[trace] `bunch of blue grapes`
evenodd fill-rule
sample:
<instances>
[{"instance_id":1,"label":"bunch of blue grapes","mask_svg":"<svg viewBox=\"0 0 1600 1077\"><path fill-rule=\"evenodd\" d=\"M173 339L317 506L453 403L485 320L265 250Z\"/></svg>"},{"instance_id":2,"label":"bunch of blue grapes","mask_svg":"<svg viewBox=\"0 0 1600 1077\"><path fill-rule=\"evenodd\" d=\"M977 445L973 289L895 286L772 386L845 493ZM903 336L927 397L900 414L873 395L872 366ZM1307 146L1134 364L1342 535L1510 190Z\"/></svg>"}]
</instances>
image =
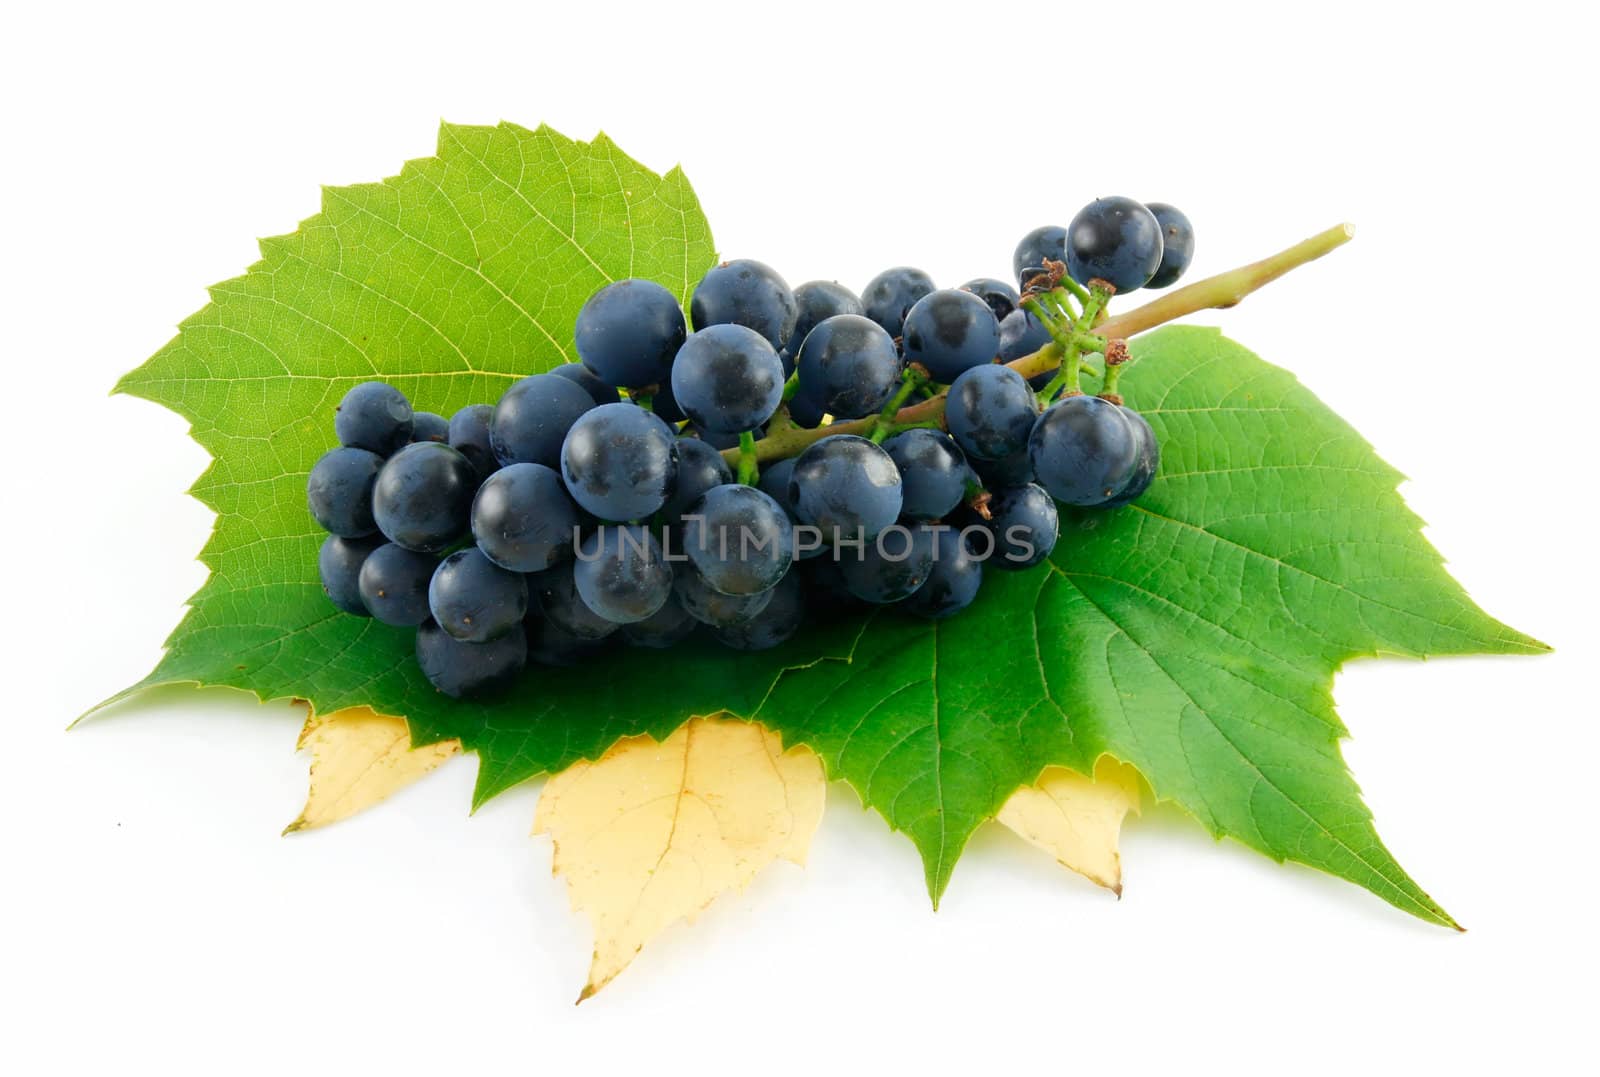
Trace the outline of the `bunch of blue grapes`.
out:
<instances>
[{"instance_id":1,"label":"bunch of blue grapes","mask_svg":"<svg viewBox=\"0 0 1600 1077\"><path fill-rule=\"evenodd\" d=\"M736 651L774 648L812 620L888 604L925 619L948 618L975 601L985 571L1030 569L1050 555L1059 535L1058 502L1080 509L1113 509L1142 495L1156 473L1160 451L1148 422L1114 400L1076 394L1041 404L1039 389L1005 364L1038 351L1051 339L1009 282L984 277L942 290L922 271L903 266L878 274L860 294L820 280L792 288L763 262L740 260L718 264L698 283L686 315L670 291L645 279L616 280L589 297L575 322L576 362L514 382L497 403L468 405L448 418L415 409L399 388L379 381L357 384L340 400L333 423L339 444L313 466L307 488L310 513L328 535L318 554L322 585L337 609L415 632L415 658L432 685L452 698L481 697L505 690L532 664L571 665L618 645L665 649L701 633ZM1022 286L1053 261L1081 282L1102 281L1120 292L1172 283L1192 256L1192 231L1182 214L1168 206L1101 198L1065 228L1037 228L1018 245L1013 268ZM798 454L755 466L768 427L818 431ZM898 406L947 390L943 427L895 423ZM820 427L860 419L855 432L825 433Z\"/></svg>"}]
</instances>

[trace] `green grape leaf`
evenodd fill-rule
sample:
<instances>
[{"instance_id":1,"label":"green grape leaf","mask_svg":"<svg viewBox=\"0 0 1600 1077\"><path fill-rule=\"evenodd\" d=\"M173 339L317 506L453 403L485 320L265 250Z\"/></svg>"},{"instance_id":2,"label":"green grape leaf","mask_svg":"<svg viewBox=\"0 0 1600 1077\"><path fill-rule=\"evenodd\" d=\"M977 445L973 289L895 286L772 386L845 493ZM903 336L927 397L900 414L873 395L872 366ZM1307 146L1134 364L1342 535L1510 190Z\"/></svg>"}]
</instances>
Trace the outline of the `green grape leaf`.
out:
<instances>
[{"instance_id":1,"label":"green grape leaf","mask_svg":"<svg viewBox=\"0 0 1600 1077\"><path fill-rule=\"evenodd\" d=\"M1337 747L1344 732L1330 697L1333 674L1347 658L1379 654L1532 653L1546 648L1483 614L1449 576L1395 489L1400 478L1359 435L1288 374L1210 329L1173 326L1132 342L1138 365L1123 382L1128 404L1148 418L1164 449L1159 478L1137 503L1113 512L1063 510L1061 540L1043 569L988 573L975 606L946 622L924 627L882 612L862 635L848 668L823 666L790 675L757 713L762 721L815 747L832 773L844 775L922 850L931 893L939 895L971 831L1049 762L1090 774L1102 753L1136 766L1158 797L1178 802L1218 836L1228 835L1277 859L1298 861L1356 882L1408 912L1447 925L1450 917L1402 871L1380 842Z\"/></svg>"},{"instance_id":2,"label":"green grape leaf","mask_svg":"<svg viewBox=\"0 0 1600 1077\"><path fill-rule=\"evenodd\" d=\"M334 612L316 579L317 531L304 508L305 475L332 440L332 409L351 384L377 377L403 388L418 408L448 414L469 403L492 402L514 379L573 360L572 323L584 299L609 279L647 276L684 298L715 257L708 225L681 171L655 176L603 138L575 143L550 130L443 126L437 153L379 184L325 190L321 214L262 246L263 258L242 277L212 288L212 303L182 324L179 335L118 387L178 411L215 460L193 490L219 517L202 557L211 570L155 671L124 694L171 682L234 687L264 698L306 698L320 714L360 705L408 719L415 744L457 739L480 756L477 803L522 781L600 755L622 735L665 737L690 716L724 713L761 720L791 743L805 743L920 850L936 902L973 830L1052 763L1088 774L1102 754L1135 765L1158 796L1179 803L1215 833L1352 880L1407 911L1442 924L1451 921L1383 849L1337 747L1343 732L1330 698L1332 674L1350 657L1543 650L1481 612L1450 577L1395 490L1399 478L1357 434L1286 373L1208 329L1166 329L1136 340L1126 395L1148 418L1163 444L1162 473L1138 504L1110 513L1064 513L1061 542L1047 564L1022 573L991 571L972 609L934 625L886 609L810 627L779 649L743 655L696 638L669 651L620 650L573 668L533 668L512 697L485 703L455 703L433 691L414 664L411 633Z\"/></svg>"}]
</instances>

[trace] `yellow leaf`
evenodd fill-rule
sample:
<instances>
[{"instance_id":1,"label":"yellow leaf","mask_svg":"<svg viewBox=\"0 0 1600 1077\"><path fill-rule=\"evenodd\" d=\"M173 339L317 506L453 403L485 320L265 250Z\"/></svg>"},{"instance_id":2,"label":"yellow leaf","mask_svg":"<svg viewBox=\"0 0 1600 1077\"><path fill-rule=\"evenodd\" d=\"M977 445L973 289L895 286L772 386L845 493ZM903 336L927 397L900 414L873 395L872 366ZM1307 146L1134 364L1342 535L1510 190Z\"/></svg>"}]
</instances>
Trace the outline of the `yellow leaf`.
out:
<instances>
[{"instance_id":1,"label":"yellow leaf","mask_svg":"<svg viewBox=\"0 0 1600 1077\"><path fill-rule=\"evenodd\" d=\"M1121 894L1121 872L1118 845L1119 832L1126 813L1139 811L1139 778L1136 769L1104 755L1096 763L1093 780L1061 766L1047 766L1033 786L1020 788L1007 800L996 819L1034 845L1053 855L1062 865L1117 893Z\"/></svg>"},{"instance_id":2,"label":"yellow leaf","mask_svg":"<svg viewBox=\"0 0 1600 1077\"><path fill-rule=\"evenodd\" d=\"M759 724L719 718L693 718L661 743L645 735L617 741L597 762L580 762L549 779L539 799L534 834L549 834L554 841L554 872L565 878L573 909L589 913L596 936L590 975L579 1001L589 998L625 968L646 942L678 919L691 919L721 893L745 887L763 867L780 857L802 864L822 815L826 782L819 758L803 745L784 751L778 736Z\"/></svg>"},{"instance_id":3,"label":"yellow leaf","mask_svg":"<svg viewBox=\"0 0 1600 1077\"><path fill-rule=\"evenodd\" d=\"M413 749L405 719L379 714L364 706L323 715L310 714L296 747L312 751L308 797L300 816L286 828L285 834L334 823L378 803L396 791L416 781L461 751L460 741L451 740Z\"/></svg>"}]
</instances>

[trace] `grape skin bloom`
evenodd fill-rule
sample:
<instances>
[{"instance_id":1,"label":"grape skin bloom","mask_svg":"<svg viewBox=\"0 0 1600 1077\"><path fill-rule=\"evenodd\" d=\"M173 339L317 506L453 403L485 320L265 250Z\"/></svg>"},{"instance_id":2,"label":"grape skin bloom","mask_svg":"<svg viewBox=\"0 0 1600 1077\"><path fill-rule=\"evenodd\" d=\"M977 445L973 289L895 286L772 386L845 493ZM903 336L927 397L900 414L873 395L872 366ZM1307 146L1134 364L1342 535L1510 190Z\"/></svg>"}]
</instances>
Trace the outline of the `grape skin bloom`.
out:
<instances>
[{"instance_id":1,"label":"grape skin bloom","mask_svg":"<svg viewBox=\"0 0 1600 1077\"><path fill-rule=\"evenodd\" d=\"M571 496L580 506L602 520L621 522L646 519L664 506L674 489L677 469L677 452L673 430L655 415L629 402L599 406L584 414L571 428L560 450L561 474Z\"/></svg>"},{"instance_id":2,"label":"grape skin bloom","mask_svg":"<svg viewBox=\"0 0 1600 1077\"><path fill-rule=\"evenodd\" d=\"M450 636L468 642L481 643L496 639L520 625L527 613L529 594L525 576L500 567L486 557L482 551L474 547L452 554L439 564L429 584L428 601L433 620Z\"/></svg>"},{"instance_id":3,"label":"grape skin bloom","mask_svg":"<svg viewBox=\"0 0 1600 1077\"><path fill-rule=\"evenodd\" d=\"M768 341L755 331L740 325L715 325L692 334L679 351L671 373L674 398L690 420L712 433L735 434L754 429L769 420L782 400L785 378L782 362Z\"/></svg>"},{"instance_id":4,"label":"grape skin bloom","mask_svg":"<svg viewBox=\"0 0 1600 1077\"><path fill-rule=\"evenodd\" d=\"M935 382L947 385L968 369L992 362L998 354L1000 339L998 321L987 304L973 293L952 289L946 289L930 293L918 301L905 316L903 345L907 361L923 364Z\"/></svg>"},{"instance_id":5,"label":"grape skin bloom","mask_svg":"<svg viewBox=\"0 0 1600 1077\"><path fill-rule=\"evenodd\" d=\"M856 435L831 435L812 444L797 458L790 476L789 499L799 519L820 529L825 537L834 541L870 539L895 522L902 509L901 479L893 460L880 446Z\"/></svg>"},{"instance_id":6,"label":"grape skin bloom","mask_svg":"<svg viewBox=\"0 0 1600 1077\"><path fill-rule=\"evenodd\" d=\"M421 553L441 553L467 535L472 499L478 485L476 472L462 454L442 443L423 442L409 445L385 462L374 487L373 510L378 527L391 542Z\"/></svg>"},{"instance_id":7,"label":"grape skin bloom","mask_svg":"<svg viewBox=\"0 0 1600 1077\"><path fill-rule=\"evenodd\" d=\"M583 603L605 620L620 625L644 621L656 613L672 594L673 571L654 535L646 528L636 525L612 525L598 528L580 543L573 581Z\"/></svg>"}]
</instances>

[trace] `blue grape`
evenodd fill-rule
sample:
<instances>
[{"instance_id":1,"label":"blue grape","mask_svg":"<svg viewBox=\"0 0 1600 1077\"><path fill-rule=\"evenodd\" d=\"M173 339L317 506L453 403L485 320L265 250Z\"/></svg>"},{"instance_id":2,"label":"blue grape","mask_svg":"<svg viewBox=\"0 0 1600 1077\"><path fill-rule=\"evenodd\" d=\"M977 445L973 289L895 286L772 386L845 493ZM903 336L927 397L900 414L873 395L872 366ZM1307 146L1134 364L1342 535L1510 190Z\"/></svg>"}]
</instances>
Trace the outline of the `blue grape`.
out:
<instances>
[{"instance_id":1,"label":"blue grape","mask_svg":"<svg viewBox=\"0 0 1600 1077\"><path fill-rule=\"evenodd\" d=\"M818 619L831 615L846 613L865 608L867 604L849 591L838 560L831 556L816 558L805 563L803 567L796 570L804 572L804 583L809 597L811 614Z\"/></svg>"},{"instance_id":2,"label":"blue grape","mask_svg":"<svg viewBox=\"0 0 1600 1077\"><path fill-rule=\"evenodd\" d=\"M374 516L380 530L391 542L421 553L439 553L460 541L468 533L472 498L479 484L475 470L464 455L449 446L430 441L408 445L388 460L380 471L373 495Z\"/></svg>"},{"instance_id":3,"label":"blue grape","mask_svg":"<svg viewBox=\"0 0 1600 1077\"><path fill-rule=\"evenodd\" d=\"M966 370L951 384L946 405L945 418L950 434L968 457L986 460L1001 460L1026 448L1029 436L1039 413L1037 398L1025 379L1009 367L992 364Z\"/></svg>"},{"instance_id":4,"label":"blue grape","mask_svg":"<svg viewBox=\"0 0 1600 1077\"><path fill-rule=\"evenodd\" d=\"M696 621L715 628L733 626L745 623L757 616L764 610L774 595L774 589L748 595L728 595L711 588L692 567L686 567L674 573L673 586L675 597L684 610Z\"/></svg>"},{"instance_id":5,"label":"blue grape","mask_svg":"<svg viewBox=\"0 0 1600 1077\"><path fill-rule=\"evenodd\" d=\"M1067 260L1068 275L1085 286L1096 279L1109 283L1119 293L1127 293L1144 286L1155 274L1163 258L1162 229L1149 209L1130 198L1115 196L1098 199L1080 210L1068 228Z\"/></svg>"},{"instance_id":6,"label":"blue grape","mask_svg":"<svg viewBox=\"0 0 1600 1077\"><path fill-rule=\"evenodd\" d=\"M673 492L661 511L667 522L674 522L708 490L734 481L733 471L717 448L705 441L694 438L679 438L676 445L678 460L677 474Z\"/></svg>"},{"instance_id":7,"label":"blue grape","mask_svg":"<svg viewBox=\"0 0 1600 1077\"><path fill-rule=\"evenodd\" d=\"M806 392L802 385L791 398L788 404L790 417L797 425L807 429L814 429L820 426L826 412L822 405Z\"/></svg>"},{"instance_id":8,"label":"blue grape","mask_svg":"<svg viewBox=\"0 0 1600 1077\"><path fill-rule=\"evenodd\" d=\"M418 628L415 651L419 666L435 689L451 698L460 699L488 697L504 691L512 685L525 668L528 655L528 642L522 626L490 642L476 643L455 639L430 620Z\"/></svg>"},{"instance_id":9,"label":"blue grape","mask_svg":"<svg viewBox=\"0 0 1600 1077\"><path fill-rule=\"evenodd\" d=\"M413 416L412 442L422 442L426 441L448 443L449 437L449 422L437 413L418 411Z\"/></svg>"},{"instance_id":10,"label":"blue grape","mask_svg":"<svg viewBox=\"0 0 1600 1077\"><path fill-rule=\"evenodd\" d=\"M861 294L864 315L877 323L893 338L901 337L907 312L921 299L935 290L935 285L931 277L920 269L901 266L884 271L871 280Z\"/></svg>"},{"instance_id":11,"label":"blue grape","mask_svg":"<svg viewBox=\"0 0 1600 1077\"><path fill-rule=\"evenodd\" d=\"M1032 355L1051 342L1052 338L1047 328L1030 311L1019 309L1006 317L1000 324L1000 341L998 355L1001 361L1007 363ZM1045 379L1032 387L1040 390L1055 373L1050 372L1039 376Z\"/></svg>"},{"instance_id":12,"label":"blue grape","mask_svg":"<svg viewBox=\"0 0 1600 1077\"><path fill-rule=\"evenodd\" d=\"M496 406L490 429L491 444L496 458L501 465L523 462L557 467L563 440L577 420L596 406L587 391L571 380L552 374L538 374L518 381L509 388Z\"/></svg>"},{"instance_id":13,"label":"blue grape","mask_svg":"<svg viewBox=\"0 0 1600 1077\"><path fill-rule=\"evenodd\" d=\"M861 300L851 291L836 282L824 281L809 281L794 289L798 312L797 320L782 354L786 377L794 372L796 360L803 343L810 331L826 319L843 314L862 315L863 311Z\"/></svg>"},{"instance_id":14,"label":"blue grape","mask_svg":"<svg viewBox=\"0 0 1600 1077\"><path fill-rule=\"evenodd\" d=\"M310 513L319 526L330 533L343 537L354 538L372 534L378 529L373 513L373 495L378 476L384 464L383 458L368 450L340 447L325 453L312 468L307 481L307 500Z\"/></svg>"},{"instance_id":15,"label":"blue grape","mask_svg":"<svg viewBox=\"0 0 1600 1077\"><path fill-rule=\"evenodd\" d=\"M471 548L453 553L439 564L429 584L428 601L433 620L453 638L478 643L498 638L520 625L527 612L529 595L526 577L496 565L478 549Z\"/></svg>"},{"instance_id":16,"label":"blue grape","mask_svg":"<svg viewBox=\"0 0 1600 1077\"><path fill-rule=\"evenodd\" d=\"M768 494L788 515L792 521L799 522L790 493L790 480L797 459L792 457L773 462L761 471L757 483L757 488Z\"/></svg>"},{"instance_id":17,"label":"blue grape","mask_svg":"<svg viewBox=\"0 0 1600 1077\"><path fill-rule=\"evenodd\" d=\"M1037 482L1058 501L1080 507L1098 507L1116 496L1126 487L1138 468L1141 447L1139 433L1122 408L1098 397L1079 395L1066 398L1048 408L1038 420L1029 439L1029 457Z\"/></svg>"},{"instance_id":18,"label":"blue grape","mask_svg":"<svg viewBox=\"0 0 1600 1077\"><path fill-rule=\"evenodd\" d=\"M701 279L691 298L690 313L694 330L702 330L715 325L733 324L748 328L765 338L774 351L782 350L790 339L798 318L798 308L795 295L780 275L764 263L749 258L724 262L713 268Z\"/></svg>"},{"instance_id":19,"label":"blue grape","mask_svg":"<svg viewBox=\"0 0 1600 1077\"><path fill-rule=\"evenodd\" d=\"M928 521L943 518L966 498L967 462L960 448L948 434L930 429L911 429L890 438L881 445L899 469L902 482L902 516L915 520Z\"/></svg>"},{"instance_id":20,"label":"blue grape","mask_svg":"<svg viewBox=\"0 0 1600 1077\"><path fill-rule=\"evenodd\" d=\"M926 525L903 526L894 525L882 532L861 550L839 550L838 558L841 574L848 590L863 601L874 604L886 604L900 601L912 595L925 583L932 568L935 549L934 531Z\"/></svg>"},{"instance_id":21,"label":"blue grape","mask_svg":"<svg viewBox=\"0 0 1600 1077\"><path fill-rule=\"evenodd\" d=\"M814 401L821 410L838 418L859 418L877 412L901 382L903 365L891 336L866 316L844 314L827 319L812 330L800 350L798 359L799 393L808 401Z\"/></svg>"},{"instance_id":22,"label":"blue grape","mask_svg":"<svg viewBox=\"0 0 1600 1077\"><path fill-rule=\"evenodd\" d=\"M960 290L972 293L985 302L990 308L997 320L1002 322L1019 307L1020 296L1016 288L1004 281L992 278L976 278L960 285Z\"/></svg>"},{"instance_id":23,"label":"blue grape","mask_svg":"<svg viewBox=\"0 0 1600 1077\"><path fill-rule=\"evenodd\" d=\"M759 651L777 646L793 636L804 620L805 604L799 573L790 573L767 594L769 599L765 607L751 619L738 624L712 627L718 641L731 648L743 651Z\"/></svg>"},{"instance_id":24,"label":"blue grape","mask_svg":"<svg viewBox=\"0 0 1600 1077\"><path fill-rule=\"evenodd\" d=\"M738 447L741 442L740 432L728 433L708 430L690 422L683 432L688 436L679 438L680 456L683 445L692 441L697 441L717 450L723 450ZM749 431L758 440L766 434L764 424Z\"/></svg>"},{"instance_id":25,"label":"blue grape","mask_svg":"<svg viewBox=\"0 0 1600 1077\"><path fill-rule=\"evenodd\" d=\"M341 446L364 449L386 457L411 441L414 419L412 406L403 394L393 387L381 382L366 382L357 385L347 392L338 406L335 418L335 431Z\"/></svg>"},{"instance_id":26,"label":"blue grape","mask_svg":"<svg viewBox=\"0 0 1600 1077\"><path fill-rule=\"evenodd\" d=\"M548 372L576 383L587 392L596 405L619 402L621 398L616 388L609 385L581 362L573 362L556 367Z\"/></svg>"},{"instance_id":27,"label":"blue grape","mask_svg":"<svg viewBox=\"0 0 1600 1077\"><path fill-rule=\"evenodd\" d=\"M493 562L510 571L525 573L541 571L571 556L576 528L580 525L579 511L568 495L558 473L542 464L515 463L491 475L479 488L471 510L471 530L479 548Z\"/></svg>"},{"instance_id":28,"label":"blue grape","mask_svg":"<svg viewBox=\"0 0 1600 1077\"><path fill-rule=\"evenodd\" d=\"M692 634L699 622L690 615L674 593L652 616L640 621L623 625L619 633L630 645L653 649L667 649ZM673 573L675 585L678 576L688 574L687 570L678 570Z\"/></svg>"},{"instance_id":29,"label":"blue grape","mask_svg":"<svg viewBox=\"0 0 1600 1077\"><path fill-rule=\"evenodd\" d=\"M797 559L806 560L817 558L828 548L820 532L816 528L802 527L791 496L790 483L797 457L790 457L773 462L760 472L757 487L781 507L794 525L794 553Z\"/></svg>"},{"instance_id":30,"label":"blue grape","mask_svg":"<svg viewBox=\"0 0 1600 1077\"><path fill-rule=\"evenodd\" d=\"M1150 486L1159 468L1160 452L1158 439L1144 417L1131 409L1123 408L1124 416L1134 425L1139 441L1139 460L1134 472L1124 487L1103 506L1109 509L1128 504L1140 497Z\"/></svg>"},{"instance_id":31,"label":"blue grape","mask_svg":"<svg viewBox=\"0 0 1600 1077\"><path fill-rule=\"evenodd\" d=\"M994 567L1007 570L1021 570L1037 564L1046 558L1054 548L1059 534L1059 520L1057 508L1048 493L1035 483L993 491L988 504L990 519L984 523L994 538L994 551L987 561Z\"/></svg>"},{"instance_id":32,"label":"blue grape","mask_svg":"<svg viewBox=\"0 0 1600 1077\"><path fill-rule=\"evenodd\" d=\"M528 660L544 665L561 667L570 666L606 650L614 640L614 636L597 639L580 637L566 630L534 608L524 624L528 647Z\"/></svg>"},{"instance_id":33,"label":"blue grape","mask_svg":"<svg viewBox=\"0 0 1600 1077\"><path fill-rule=\"evenodd\" d=\"M598 528L580 542L574 573L575 586L583 603L600 616L619 625L642 621L660 609L671 593L673 572L656 538L647 528L637 525L606 525Z\"/></svg>"},{"instance_id":34,"label":"blue grape","mask_svg":"<svg viewBox=\"0 0 1600 1077\"><path fill-rule=\"evenodd\" d=\"M564 631L581 639L598 640L608 636L618 628L618 624L593 611L580 597L575 580L575 562L568 561L531 576L528 581L532 598L543 616Z\"/></svg>"},{"instance_id":35,"label":"blue grape","mask_svg":"<svg viewBox=\"0 0 1600 1077\"><path fill-rule=\"evenodd\" d=\"M608 284L589 298L579 312L575 325L576 346L581 361L604 383L614 388L644 388L666 382L675 356L687 333L682 311L671 291L651 281L631 278Z\"/></svg>"},{"instance_id":36,"label":"blue grape","mask_svg":"<svg viewBox=\"0 0 1600 1077\"><path fill-rule=\"evenodd\" d=\"M373 617L383 623L400 627L415 627L429 619L428 587L438 564L438 559L431 555L414 552L392 543L385 543L369 555L360 569L358 584L362 602Z\"/></svg>"},{"instance_id":37,"label":"blue grape","mask_svg":"<svg viewBox=\"0 0 1600 1077\"><path fill-rule=\"evenodd\" d=\"M646 519L664 506L674 489L677 466L676 438L671 427L649 411L627 402L598 406L580 417L568 434L560 452L561 473L568 490L577 503L600 519L617 522Z\"/></svg>"},{"instance_id":38,"label":"blue grape","mask_svg":"<svg viewBox=\"0 0 1600 1077\"><path fill-rule=\"evenodd\" d=\"M657 391L650 400L650 410L664 422L674 425L684 422L687 418L673 395L670 377L659 385Z\"/></svg>"},{"instance_id":39,"label":"blue grape","mask_svg":"<svg viewBox=\"0 0 1600 1077\"><path fill-rule=\"evenodd\" d=\"M709 431L735 433L752 430L769 420L782 400L785 380L782 362L768 341L754 330L735 324L715 324L693 333L679 351L671 373L674 398L693 423Z\"/></svg>"},{"instance_id":40,"label":"blue grape","mask_svg":"<svg viewBox=\"0 0 1600 1077\"><path fill-rule=\"evenodd\" d=\"M1151 202L1145 205L1155 218L1161 230L1163 239L1163 250L1160 266L1144 287L1155 289L1167 287L1179 279L1191 263L1194 252L1194 234L1193 227L1187 216L1175 207L1165 203Z\"/></svg>"},{"instance_id":41,"label":"blue grape","mask_svg":"<svg viewBox=\"0 0 1600 1077\"><path fill-rule=\"evenodd\" d=\"M831 435L811 444L797 457L790 476L789 501L799 519L820 529L825 537L833 539L871 539L898 519L903 504L900 474L891 457L879 446L857 435Z\"/></svg>"},{"instance_id":42,"label":"blue grape","mask_svg":"<svg viewBox=\"0 0 1600 1077\"><path fill-rule=\"evenodd\" d=\"M999 350L999 323L986 303L971 293L953 289L931 292L915 304L905 317L903 346L907 361L921 363L936 382L949 383L967 369L994 362Z\"/></svg>"},{"instance_id":43,"label":"blue grape","mask_svg":"<svg viewBox=\"0 0 1600 1077\"><path fill-rule=\"evenodd\" d=\"M466 406L452 416L449 427L448 444L467 458L481 479L485 479L501 466L491 445L490 430L495 410L492 405L480 404Z\"/></svg>"},{"instance_id":44,"label":"blue grape","mask_svg":"<svg viewBox=\"0 0 1600 1077\"><path fill-rule=\"evenodd\" d=\"M683 551L703 581L713 589L729 595L749 595L768 590L784 576L793 561L793 529L786 510L770 496L753 486L730 484L712 488L684 514Z\"/></svg>"},{"instance_id":45,"label":"blue grape","mask_svg":"<svg viewBox=\"0 0 1600 1077\"><path fill-rule=\"evenodd\" d=\"M349 539L331 534L321 545L318 558L319 572L324 591L336 608L356 616L367 617L371 614L362 601L359 585L360 572L365 561L383 542L379 537L366 537Z\"/></svg>"},{"instance_id":46,"label":"blue grape","mask_svg":"<svg viewBox=\"0 0 1600 1077\"><path fill-rule=\"evenodd\" d=\"M919 616L931 619L942 619L961 611L971 604L981 588L983 569L982 562L973 556L962 532L954 527L938 528L935 538L935 555L927 579L919 589L901 603L903 608Z\"/></svg>"},{"instance_id":47,"label":"blue grape","mask_svg":"<svg viewBox=\"0 0 1600 1077\"><path fill-rule=\"evenodd\" d=\"M1020 284L1026 285L1025 270L1042 266L1046 260L1065 262L1068 230L1059 226L1048 225L1036 228L1025 235L1016 247L1013 257L1013 271Z\"/></svg>"},{"instance_id":48,"label":"blue grape","mask_svg":"<svg viewBox=\"0 0 1600 1077\"><path fill-rule=\"evenodd\" d=\"M1024 485L1035 480L1032 462L1028 449L1025 445L1017 452L998 460L969 459L969 463L975 471L981 485L989 489L998 489L1003 487Z\"/></svg>"}]
</instances>

